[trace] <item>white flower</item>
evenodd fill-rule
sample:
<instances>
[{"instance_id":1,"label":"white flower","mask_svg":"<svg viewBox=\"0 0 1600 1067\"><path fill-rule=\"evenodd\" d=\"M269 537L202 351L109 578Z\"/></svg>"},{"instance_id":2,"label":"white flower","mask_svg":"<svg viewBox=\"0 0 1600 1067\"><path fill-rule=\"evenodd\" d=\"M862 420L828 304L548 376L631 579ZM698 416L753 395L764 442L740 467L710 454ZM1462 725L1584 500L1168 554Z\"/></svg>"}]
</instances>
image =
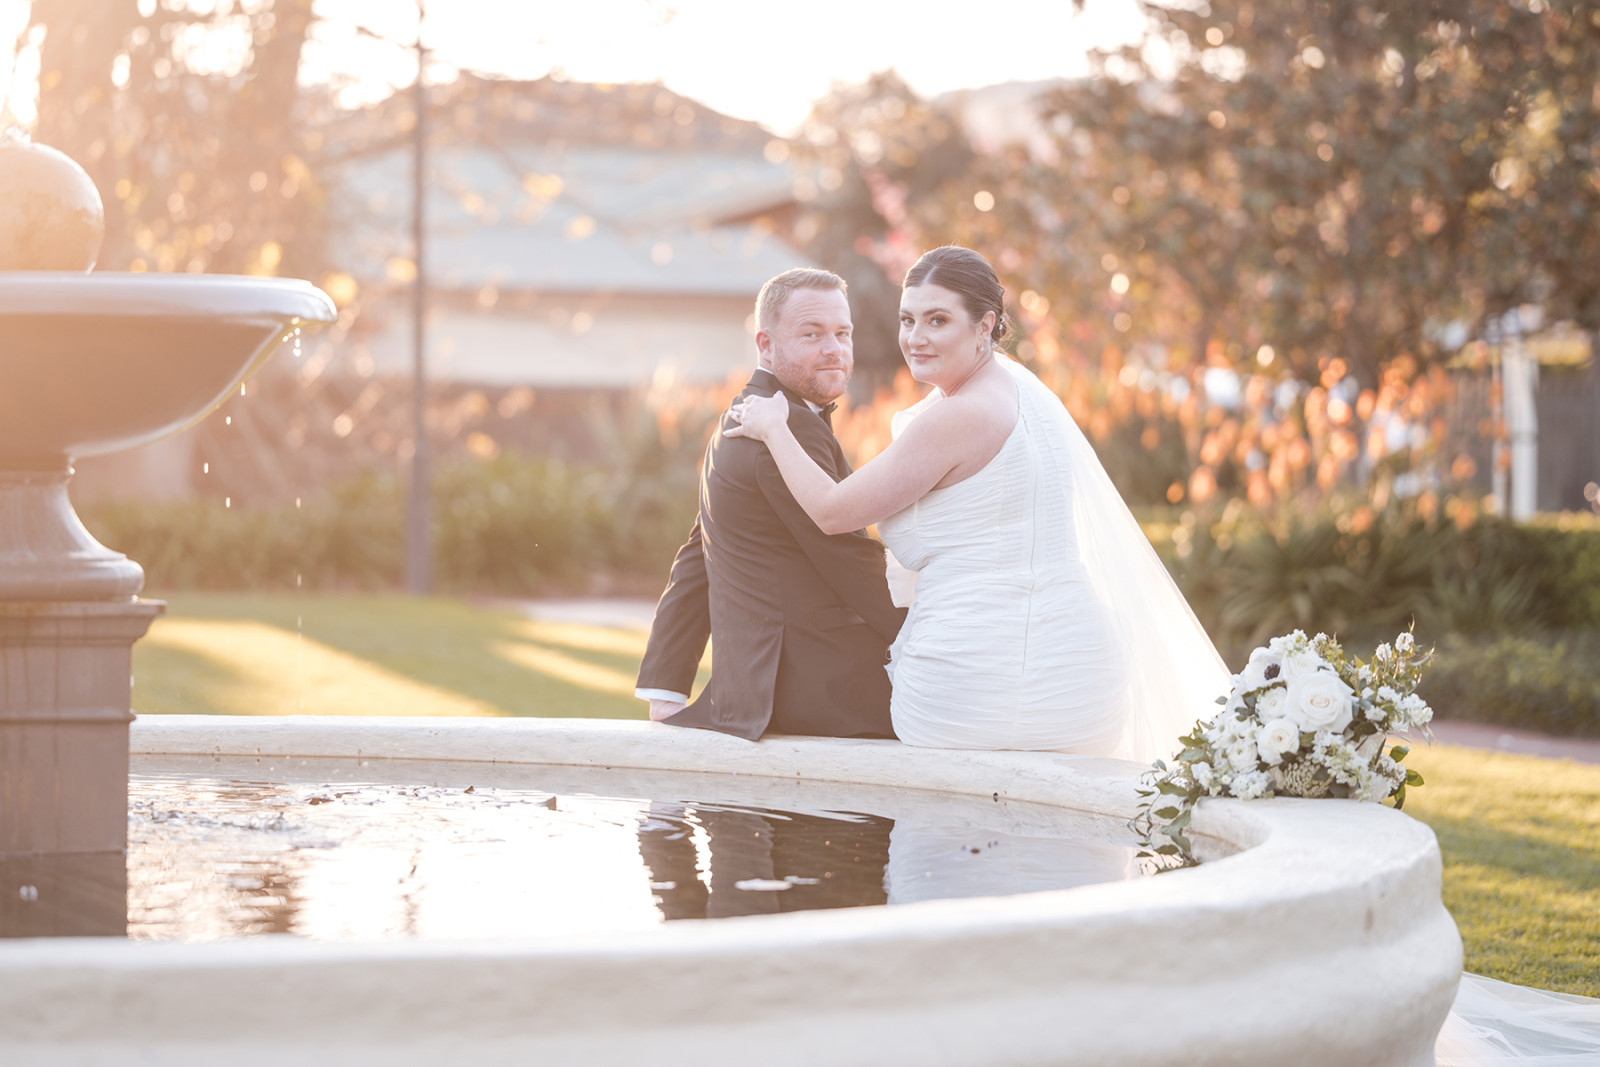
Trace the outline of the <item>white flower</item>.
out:
<instances>
[{"instance_id":1,"label":"white flower","mask_svg":"<svg viewBox=\"0 0 1600 1067\"><path fill-rule=\"evenodd\" d=\"M1269 650L1280 655L1306 647L1307 639L1303 631L1295 630L1288 634L1273 638L1268 645Z\"/></svg>"},{"instance_id":2,"label":"white flower","mask_svg":"<svg viewBox=\"0 0 1600 1067\"><path fill-rule=\"evenodd\" d=\"M1393 659L1394 655L1394 651L1388 643L1382 643L1375 648L1374 657L1375 661L1384 662Z\"/></svg>"},{"instance_id":3,"label":"white flower","mask_svg":"<svg viewBox=\"0 0 1600 1067\"><path fill-rule=\"evenodd\" d=\"M1393 704L1397 704L1401 699L1400 694L1391 687L1387 685L1382 685L1377 691L1377 700Z\"/></svg>"},{"instance_id":4,"label":"white flower","mask_svg":"<svg viewBox=\"0 0 1600 1067\"><path fill-rule=\"evenodd\" d=\"M1232 791L1234 795L1242 799L1256 799L1265 795L1272 789L1273 781L1268 772L1262 771L1253 771L1239 775L1232 784Z\"/></svg>"},{"instance_id":5,"label":"white flower","mask_svg":"<svg viewBox=\"0 0 1600 1067\"><path fill-rule=\"evenodd\" d=\"M1289 653L1283 659L1282 673L1284 678L1291 683L1298 679L1320 672L1329 666L1326 660L1314 650L1308 648Z\"/></svg>"},{"instance_id":6,"label":"white flower","mask_svg":"<svg viewBox=\"0 0 1600 1067\"><path fill-rule=\"evenodd\" d=\"M1190 772L1195 782L1203 789L1210 791L1216 776L1211 764L1203 761L1191 765Z\"/></svg>"},{"instance_id":7,"label":"white flower","mask_svg":"<svg viewBox=\"0 0 1600 1067\"><path fill-rule=\"evenodd\" d=\"M1262 688L1281 672L1282 654L1265 647L1258 647L1252 653L1243 671L1234 677L1236 694Z\"/></svg>"},{"instance_id":8,"label":"white flower","mask_svg":"<svg viewBox=\"0 0 1600 1067\"><path fill-rule=\"evenodd\" d=\"M1315 731L1341 731L1352 722L1354 693L1334 672L1327 670L1308 674L1291 680L1288 689L1289 716L1305 729Z\"/></svg>"},{"instance_id":9,"label":"white flower","mask_svg":"<svg viewBox=\"0 0 1600 1067\"><path fill-rule=\"evenodd\" d=\"M1408 654L1412 652L1414 648L1414 637L1409 631L1398 635L1394 643L1396 650L1402 654Z\"/></svg>"},{"instance_id":10,"label":"white flower","mask_svg":"<svg viewBox=\"0 0 1600 1067\"><path fill-rule=\"evenodd\" d=\"M1279 718L1287 714L1289 709L1287 690L1284 686L1274 686L1259 695L1256 702L1256 713L1264 723L1269 720Z\"/></svg>"},{"instance_id":11,"label":"white flower","mask_svg":"<svg viewBox=\"0 0 1600 1067\"><path fill-rule=\"evenodd\" d=\"M1257 767L1258 753L1257 743L1254 738L1240 738L1229 745L1226 750L1226 755L1229 763L1236 769L1242 771L1252 771Z\"/></svg>"},{"instance_id":12,"label":"white flower","mask_svg":"<svg viewBox=\"0 0 1600 1067\"><path fill-rule=\"evenodd\" d=\"M1277 766L1284 756L1297 751L1300 745L1300 730L1294 722L1285 718L1276 718L1264 725L1257 737L1257 746L1261 760L1271 766Z\"/></svg>"},{"instance_id":13,"label":"white flower","mask_svg":"<svg viewBox=\"0 0 1600 1067\"><path fill-rule=\"evenodd\" d=\"M1399 718L1408 726L1422 726L1430 722L1433 716L1433 711L1422 699L1414 694L1410 694L1399 701Z\"/></svg>"}]
</instances>

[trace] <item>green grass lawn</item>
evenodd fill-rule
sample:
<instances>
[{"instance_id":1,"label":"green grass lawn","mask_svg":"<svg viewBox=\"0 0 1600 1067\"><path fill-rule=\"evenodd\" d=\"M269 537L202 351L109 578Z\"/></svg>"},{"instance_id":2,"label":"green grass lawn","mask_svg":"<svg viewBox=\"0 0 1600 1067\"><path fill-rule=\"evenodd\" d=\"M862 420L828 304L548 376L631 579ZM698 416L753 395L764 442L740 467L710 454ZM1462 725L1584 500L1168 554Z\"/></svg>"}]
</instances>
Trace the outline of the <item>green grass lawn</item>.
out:
<instances>
[{"instance_id":1,"label":"green grass lawn","mask_svg":"<svg viewBox=\"0 0 1600 1067\"><path fill-rule=\"evenodd\" d=\"M456 601L384 595L185 594L169 597L169 612L134 649L134 709L141 713L186 712L239 714L490 715L643 718L645 706L631 695L645 640L643 632L572 624L551 624ZM1444 899L1462 931L1468 969L1492 978L1600 997L1600 766L1421 744L1407 762L1422 772L1429 784L1411 792L1406 811L1434 827L1444 856Z\"/></svg>"},{"instance_id":2,"label":"green grass lawn","mask_svg":"<svg viewBox=\"0 0 1600 1067\"><path fill-rule=\"evenodd\" d=\"M552 716L643 719L646 706L632 695L646 635L639 631L537 621L452 600L382 595L207 594L185 593L167 597L169 608L134 649L134 709L140 713Z\"/></svg>"},{"instance_id":3,"label":"green grass lawn","mask_svg":"<svg viewBox=\"0 0 1600 1067\"><path fill-rule=\"evenodd\" d=\"M1443 897L1462 934L1468 971L1516 983L1589 996L1600 996L1600 766L1443 746L1419 745L1406 762L1424 774L1426 786L1409 791L1405 810L1435 829L1444 859Z\"/></svg>"}]
</instances>

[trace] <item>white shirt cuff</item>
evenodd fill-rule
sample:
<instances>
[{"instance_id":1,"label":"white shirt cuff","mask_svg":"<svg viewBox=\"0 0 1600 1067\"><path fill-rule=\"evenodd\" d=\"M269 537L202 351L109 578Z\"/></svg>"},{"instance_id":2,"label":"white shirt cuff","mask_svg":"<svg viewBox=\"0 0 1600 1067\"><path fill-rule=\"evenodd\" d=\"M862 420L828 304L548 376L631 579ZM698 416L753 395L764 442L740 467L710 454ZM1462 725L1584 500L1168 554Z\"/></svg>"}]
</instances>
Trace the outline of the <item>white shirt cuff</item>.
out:
<instances>
[{"instance_id":1,"label":"white shirt cuff","mask_svg":"<svg viewBox=\"0 0 1600 1067\"><path fill-rule=\"evenodd\" d=\"M660 689L636 688L635 693L637 698L645 700L656 700L673 701L684 704L688 703L689 699L686 694Z\"/></svg>"}]
</instances>

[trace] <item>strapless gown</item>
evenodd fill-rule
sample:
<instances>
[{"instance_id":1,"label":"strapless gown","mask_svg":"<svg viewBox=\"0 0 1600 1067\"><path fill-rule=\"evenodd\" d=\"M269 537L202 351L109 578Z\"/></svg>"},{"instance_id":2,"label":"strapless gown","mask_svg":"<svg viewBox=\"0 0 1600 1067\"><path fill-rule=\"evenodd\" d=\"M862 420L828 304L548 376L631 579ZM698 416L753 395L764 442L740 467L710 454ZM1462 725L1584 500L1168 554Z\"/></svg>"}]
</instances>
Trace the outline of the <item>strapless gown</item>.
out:
<instances>
[{"instance_id":1,"label":"strapless gown","mask_svg":"<svg viewBox=\"0 0 1600 1067\"><path fill-rule=\"evenodd\" d=\"M1127 714L1125 663L1105 624L1104 610L1076 548L1069 467L1063 444L1036 391L1019 387L1019 418L1001 450L977 475L931 493L880 523L878 532L899 565L917 573L908 617L890 651L891 717L898 738L909 745L950 748L1054 750L1109 756L1121 737ZM899 417L896 430L940 398L938 393Z\"/></svg>"}]
</instances>

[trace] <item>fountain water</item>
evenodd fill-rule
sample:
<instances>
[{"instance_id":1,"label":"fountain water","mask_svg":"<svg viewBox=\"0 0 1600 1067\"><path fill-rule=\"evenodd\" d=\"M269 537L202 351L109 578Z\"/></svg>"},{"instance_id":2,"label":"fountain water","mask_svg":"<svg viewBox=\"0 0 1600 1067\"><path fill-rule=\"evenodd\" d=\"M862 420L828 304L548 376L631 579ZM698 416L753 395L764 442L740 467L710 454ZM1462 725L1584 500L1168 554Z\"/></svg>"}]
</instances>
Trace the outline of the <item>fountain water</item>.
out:
<instances>
[{"instance_id":1,"label":"fountain water","mask_svg":"<svg viewBox=\"0 0 1600 1067\"><path fill-rule=\"evenodd\" d=\"M332 321L335 310L326 296L304 281L259 278L91 273L103 232L103 207L89 176L63 154L10 137L0 147L0 367L0 931L7 933L121 933L126 917L114 888L125 881L131 647L165 606L138 596L144 577L138 564L96 542L74 513L67 491L73 458L120 451L175 433L198 421L250 375L299 324Z\"/></svg>"}]
</instances>

